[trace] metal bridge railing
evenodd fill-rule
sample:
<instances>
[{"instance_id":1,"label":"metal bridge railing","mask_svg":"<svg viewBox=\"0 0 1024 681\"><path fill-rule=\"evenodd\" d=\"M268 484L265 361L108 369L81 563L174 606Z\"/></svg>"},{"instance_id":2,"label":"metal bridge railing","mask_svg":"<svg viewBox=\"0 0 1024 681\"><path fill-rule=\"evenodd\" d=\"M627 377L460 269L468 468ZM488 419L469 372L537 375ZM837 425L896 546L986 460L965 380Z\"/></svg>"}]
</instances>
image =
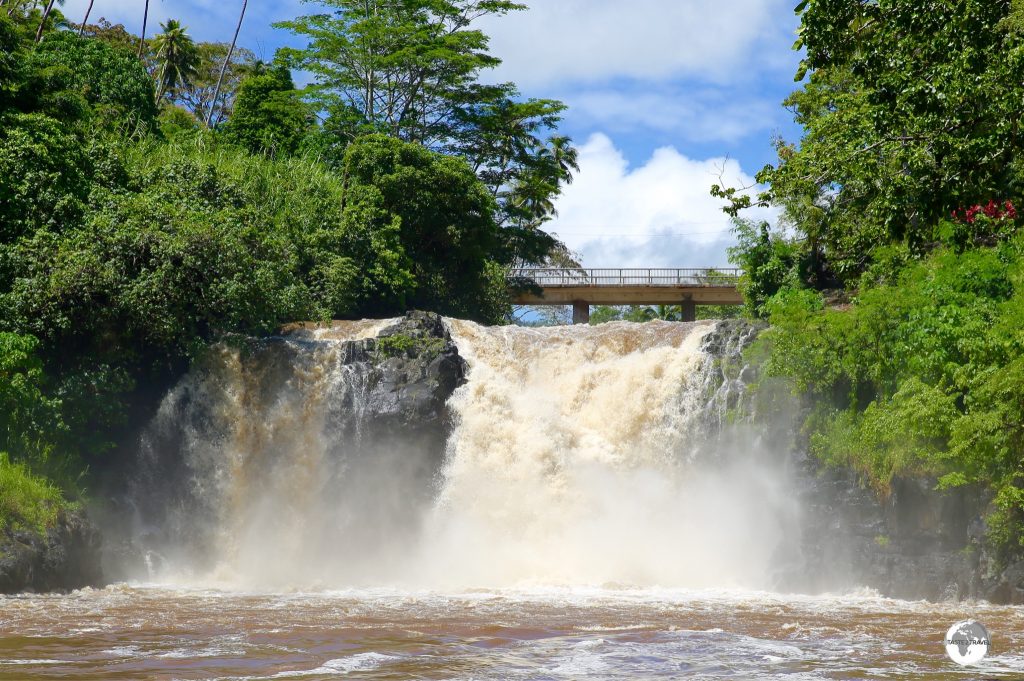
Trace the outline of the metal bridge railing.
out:
<instances>
[{"instance_id":1,"label":"metal bridge railing","mask_svg":"<svg viewBox=\"0 0 1024 681\"><path fill-rule=\"evenodd\" d=\"M512 281L530 282L545 288L556 287L613 286L653 286L736 287L742 272L739 268L681 268L677 269L657 268L638 269L634 268L609 268L587 269L565 268L529 268L511 270L508 277Z\"/></svg>"}]
</instances>

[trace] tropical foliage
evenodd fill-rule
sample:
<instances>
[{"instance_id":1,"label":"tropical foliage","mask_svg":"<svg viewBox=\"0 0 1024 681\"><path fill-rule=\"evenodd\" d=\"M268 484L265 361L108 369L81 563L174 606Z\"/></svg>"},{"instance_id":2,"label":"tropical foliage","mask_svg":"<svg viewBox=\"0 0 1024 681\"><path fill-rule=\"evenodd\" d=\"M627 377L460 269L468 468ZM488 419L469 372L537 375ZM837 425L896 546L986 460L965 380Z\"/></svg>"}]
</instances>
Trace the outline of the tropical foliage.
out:
<instances>
[{"instance_id":1,"label":"tropical foliage","mask_svg":"<svg viewBox=\"0 0 1024 681\"><path fill-rule=\"evenodd\" d=\"M314 83L305 90L316 110L326 112L320 154L338 162L348 141L362 134L381 133L466 159L498 200L499 223L513 231L506 241L523 261L535 261L551 254L566 256L565 249L537 228L553 214L552 200L576 170L575 152L567 138L552 134L565 107L560 101L541 99L521 100L513 83L485 84L480 75L501 62L487 52L488 36L472 26L480 19L523 9L524 5L505 0L423 0L400 2L377 0L307 0L321 11L278 24L309 42L307 47L282 52L292 65L314 74Z\"/></svg>"},{"instance_id":2,"label":"tropical foliage","mask_svg":"<svg viewBox=\"0 0 1024 681\"><path fill-rule=\"evenodd\" d=\"M712 188L736 219L738 243L731 256L746 272L743 284L749 313L770 319L773 329L762 336L759 351L767 353L767 375L787 378L809 406L805 431L812 451L829 464L854 467L884 495L895 476L928 476L941 488L976 484L992 497L988 529L1003 562L1024 556L1024 371L1024 235L1018 209L1024 198L1024 163L1019 123L1024 87L1024 40L1021 3L1008 0L971 0L955 3L927 0L806 0L798 5L802 25L798 44L806 53L797 78L803 84L786 102L805 132L799 143L777 142L779 161L757 177L768 189L756 197L740 188ZM751 223L738 214L755 203L777 206L781 216L776 225Z\"/></svg>"}]
</instances>

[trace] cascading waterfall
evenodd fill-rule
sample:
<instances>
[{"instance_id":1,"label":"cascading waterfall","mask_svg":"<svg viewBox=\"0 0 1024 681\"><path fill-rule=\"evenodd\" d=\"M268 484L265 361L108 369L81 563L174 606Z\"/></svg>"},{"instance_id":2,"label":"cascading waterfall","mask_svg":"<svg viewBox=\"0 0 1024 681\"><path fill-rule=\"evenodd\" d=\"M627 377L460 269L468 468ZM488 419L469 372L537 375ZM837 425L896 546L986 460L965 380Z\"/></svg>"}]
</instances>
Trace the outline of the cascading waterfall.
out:
<instances>
[{"instance_id":1,"label":"cascading waterfall","mask_svg":"<svg viewBox=\"0 0 1024 681\"><path fill-rule=\"evenodd\" d=\"M445 322L468 368L468 380L447 400L451 426L446 444L394 419L380 420L380 380L366 361L353 361L353 342L374 337L392 322L337 324L331 330L297 334L249 349L223 346L170 393L145 437L136 497L139 541L158 557L156 579L260 587L329 587L388 585L440 588L566 584L689 587L736 586L767 587L773 555L796 515L784 474L754 451L716 452L708 446L704 417L715 359L702 348L713 323L629 323L551 328L489 327L449 319Z\"/></svg>"}]
</instances>

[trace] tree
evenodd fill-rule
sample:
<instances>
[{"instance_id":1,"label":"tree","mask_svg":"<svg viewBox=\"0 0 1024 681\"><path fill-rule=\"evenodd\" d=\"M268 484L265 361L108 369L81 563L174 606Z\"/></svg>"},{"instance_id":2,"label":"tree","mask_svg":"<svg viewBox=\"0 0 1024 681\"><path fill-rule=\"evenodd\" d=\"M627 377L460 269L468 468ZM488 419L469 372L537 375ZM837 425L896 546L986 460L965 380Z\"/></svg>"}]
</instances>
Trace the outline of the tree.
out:
<instances>
[{"instance_id":1,"label":"tree","mask_svg":"<svg viewBox=\"0 0 1024 681\"><path fill-rule=\"evenodd\" d=\"M79 37L82 37L87 24L94 5L94 0L89 0L85 14L83 18L82 22L79 27Z\"/></svg>"},{"instance_id":2,"label":"tree","mask_svg":"<svg viewBox=\"0 0 1024 681\"><path fill-rule=\"evenodd\" d=\"M42 13L35 37L35 42L37 43L41 42L44 30L44 28L56 2L56 0L48 0Z\"/></svg>"},{"instance_id":3,"label":"tree","mask_svg":"<svg viewBox=\"0 0 1024 681\"><path fill-rule=\"evenodd\" d=\"M146 45L146 31L148 19L149 4L149 0L144 0L144 12L141 32L138 45L138 51L137 55L139 59L142 59Z\"/></svg>"},{"instance_id":4,"label":"tree","mask_svg":"<svg viewBox=\"0 0 1024 681\"><path fill-rule=\"evenodd\" d=\"M12 105L17 97L22 77L22 65L24 61L24 51L18 29L14 22L4 17L0 17L0 112Z\"/></svg>"},{"instance_id":5,"label":"tree","mask_svg":"<svg viewBox=\"0 0 1024 681\"><path fill-rule=\"evenodd\" d=\"M758 199L783 208L783 221L797 230L810 260L809 283L819 288L854 283L872 263L875 246L904 243L919 257L939 242L935 226L955 211L990 201L1019 201L1024 185L1024 138L1020 131L1021 73L1024 69L1024 35L1014 30L1010 0L967 0L953 4L939 0L880 0L872 3L843 0L811 0L801 3L800 45L807 50L797 79L808 79L786 102L805 132L799 145L778 141L779 163L764 169L756 178L771 188Z\"/></svg>"},{"instance_id":6,"label":"tree","mask_svg":"<svg viewBox=\"0 0 1024 681\"><path fill-rule=\"evenodd\" d=\"M294 154L312 129L314 122L312 114L295 89L290 73L286 67L279 65L261 74L254 74L244 79L239 87L233 113L224 129L225 138L256 153L266 153L272 156Z\"/></svg>"},{"instance_id":7,"label":"tree","mask_svg":"<svg viewBox=\"0 0 1024 681\"><path fill-rule=\"evenodd\" d=\"M729 249L730 258L743 272L738 286L743 295L747 312L756 317L766 315L766 303L782 289L791 286L798 286L812 278L808 270L808 259L800 244L773 231L767 222L758 223L740 218L733 218L733 230L737 243Z\"/></svg>"},{"instance_id":8,"label":"tree","mask_svg":"<svg viewBox=\"0 0 1024 681\"><path fill-rule=\"evenodd\" d=\"M134 132L137 127L146 128L154 123L157 112L154 97L154 83L142 65L131 53L111 43L79 37L69 30L55 33L30 53L27 63L31 83L26 89L31 97L55 97L57 88L53 78L60 74L60 88L74 90L87 101L101 121L111 125L122 126L128 132Z\"/></svg>"},{"instance_id":9,"label":"tree","mask_svg":"<svg viewBox=\"0 0 1024 681\"><path fill-rule=\"evenodd\" d=\"M79 137L63 128L56 119L39 113L27 114L18 113L0 117L0 244L11 242L44 228L60 231L74 227L82 219L91 184L93 164ZM0 289L4 285L3 274L0 270Z\"/></svg>"},{"instance_id":10,"label":"tree","mask_svg":"<svg viewBox=\"0 0 1024 681\"><path fill-rule=\"evenodd\" d=\"M400 247L396 268L408 268L412 275L412 283L405 292L395 291L396 297L384 300L376 292L361 299L360 313L369 317L405 308L421 308L493 323L501 321L509 311L503 275L495 279L489 263L503 265L493 197L464 161L380 134L362 137L349 147L342 170L346 183L345 209L350 227L371 240L376 232L397 229ZM494 298L487 293L496 287L502 294ZM365 286L367 293L374 291L373 286Z\"/></svg>"},{"instance_id":11,"label":"tree","mask_svg":"<svg viewBox=\"0 0 1024 681\"><path fill-rule=\"evenodd\" d=\"M173 19L161 25L164 31L153 38L152 46L158 65L157 88L156 100L160 103L166 93L173 93L185 86L196 76L199 59L195 44L179 21Z\"/></svg>"},{"instance_id":12,"label":"tree","mask_svg":"<svg viewBox=\"0 0 1024 681\"><path fill-rule=\"evenodd\" d=\"M298 66L313 73L316 83L309 91L322 108L335 114L348 113L358 129L387 133L400 139L430 145L452 138L456 125L453 119L462 108L480 99L482 93L477 81L481 70L495 66L501 62L486 53L488 39L481 31L469 29L472 23L483 16L504 14L524 7L508 0L406 0L395 2L380 0L325 0L318 3L330 11L277 24L310 41L306 49L288 51Z\"/></svg>"},{"instance_id":13,"label":"tree","mask_svg":"<svg viewBox=\"0 0 1024 681\"><path fill-rule=\"evenodd\" d=\"M253 73L265 71L262 61L258 63L252 51L235 46L232 59L227 64L224 79L220 80L220 73L231 45L225 41L224 43L197 43L196 50L199 58L196 75L174 94L173 101L191 112L199 122L205 122L212 110L211 126L215 127L230 118L239 86L244 78ZM215 93L219 104L216 110L212 109ZM217 83L221 82L221 89L217 91Z\"/></svg>"},{"instance_id":14,"label":"tree","mask_svg":"<svg viewBox=\"0 0 1024 681\"><path fill-rule=\"evenodd\" d=\"M316 3L328 11L277 24L307 40L307 48L281 51L294 66L314 74L314 82L306 91L316 110L327 112L319 145L322 157L337 167L350 141L365 133L381 133L466 158L497 200L499 224L512 229L504 238L508 248L517 249L520 261L541 263L549 253L559 251L560 243L538 229L553 213L553 200L574 169L575 160L568 137L545 138L545 133L555 128L565 107L560 101L541 99L519 101L515 84L481 84L480 75L501 62L487 52L488 37L472 25L482 17L505 15L524 6L507 0L327 0Z\"/></svg>"},{"instance_id":15,"label":"tree","mask_svg":"<svg viewBox=\"0 0 1024 681\"><path fill-rule=\"evenodd\" d=\"M43 363L39 355L39 340L33 337L0 332L0 451L22 459L37 453L40 444L53 441L54 435L63 427L59 412L59 402L48 396Z\"/></svg>"},{"instance_id":16,"label":"tree","mask_svg":"<svg viewBox=\"0 0 1024 681\"><path fill-rule=\"evenodd\" d=\"M97 24L91 25L87 24L81 27L85 30L80 31L80 37L88 37L97 39L128 51L134 51L137 43L137 37L126 30L123 24L112 24L104 18L100 18Z\"/></svg>"},{"instance_id":17,"label":"tree","mask_svg":"<svg viewBox=\"0 0 1024 681\"><path fill-rule=\"evenodd\" d=\"M247 0L243 0L238 22L229 48L220 71L214 91L213 99L205 122L206 126L210 127L214 111L217 106L226 71L231 60L237 41L247 6Z\"/></svg>"}]
</instances>

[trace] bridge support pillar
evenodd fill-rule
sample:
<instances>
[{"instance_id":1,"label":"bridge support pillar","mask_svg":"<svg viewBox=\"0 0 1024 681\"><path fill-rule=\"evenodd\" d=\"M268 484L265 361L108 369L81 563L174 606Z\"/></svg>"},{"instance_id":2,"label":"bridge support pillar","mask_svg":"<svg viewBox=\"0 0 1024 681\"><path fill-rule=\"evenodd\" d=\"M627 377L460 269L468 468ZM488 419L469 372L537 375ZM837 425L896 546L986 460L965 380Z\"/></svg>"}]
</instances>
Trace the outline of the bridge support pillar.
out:
<instances>
[{"instance_id":1,"label":"bridge support pillar","mask_svg":"<svg viewBox=\"0 0 1024 681\"><path fill-rule=\"evenodd\" d=\"M589 303L578 301L573 302L573 324L589 324L590 318L590 307Z\"/></svg>"},{"instance_id":2,"label":"bridge support pillar","mask_svg":"<svg viewBox=\"0 0 1024 681\"><path fill-rule=\"evenodd\" d=\"M681 303L681 322L692 322L696 321L696 304L691 296L687 296Z\"/></svg>"}]
</instances>

